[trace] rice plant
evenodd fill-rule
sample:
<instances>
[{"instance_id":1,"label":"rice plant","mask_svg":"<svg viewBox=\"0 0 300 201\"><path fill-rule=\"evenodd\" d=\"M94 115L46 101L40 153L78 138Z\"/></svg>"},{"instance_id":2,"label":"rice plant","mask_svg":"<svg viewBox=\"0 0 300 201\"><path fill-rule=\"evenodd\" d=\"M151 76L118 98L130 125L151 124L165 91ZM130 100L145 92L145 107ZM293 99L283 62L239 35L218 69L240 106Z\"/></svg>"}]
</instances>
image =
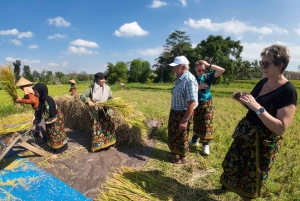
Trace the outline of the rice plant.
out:
<instances>
[{"instance_id":1,"label":"rice plant","mask_svg":"<svg viewBox=\"0 0 300 201\"><path fill-rule=\"evenodd\" d=\"M2 85L4 90L8 93L11 98L14 99L18 97L18 95L15 82L15 77L12 68L12 66L2 66L0 72L0 81Z\"/></svg>"}]
</instances>

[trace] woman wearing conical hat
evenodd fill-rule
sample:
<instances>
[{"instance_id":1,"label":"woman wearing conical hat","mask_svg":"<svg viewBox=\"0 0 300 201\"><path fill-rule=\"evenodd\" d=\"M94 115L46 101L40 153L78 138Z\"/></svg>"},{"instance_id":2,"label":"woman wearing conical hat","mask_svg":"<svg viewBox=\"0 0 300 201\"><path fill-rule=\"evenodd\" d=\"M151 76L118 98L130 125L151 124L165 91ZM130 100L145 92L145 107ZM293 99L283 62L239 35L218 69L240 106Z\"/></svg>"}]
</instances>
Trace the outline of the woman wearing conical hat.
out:
<instances>
[{"instance_id":1,"label":"woman wearing conical hat","mask_svg":"<svg viewBox=\"0 0 300 201\"><path fill-rule=\"evenodd\" d=\"M76 83L74 79L72 79L68 81L71 83L71 84L69 92L71 92L71 95L75 95L77 91Z\"/></svg>"},{"instance_id":2,"label":"woman wearing conical hat","mask_svg":"<svg viewBox=\"0 0 300 201\"><path fill-rule=\"evenodd\" d=\"M34 109L38 108L39 104L39 99L36 97L34 92L32 88L34 84L30 81L26 79L23 77L22 76L16 84L16 86L21 88L24 92L24 98L18 98L13 100L17 103L20 103L31 104L33 109Z\"/></svg>"}]
</instances>

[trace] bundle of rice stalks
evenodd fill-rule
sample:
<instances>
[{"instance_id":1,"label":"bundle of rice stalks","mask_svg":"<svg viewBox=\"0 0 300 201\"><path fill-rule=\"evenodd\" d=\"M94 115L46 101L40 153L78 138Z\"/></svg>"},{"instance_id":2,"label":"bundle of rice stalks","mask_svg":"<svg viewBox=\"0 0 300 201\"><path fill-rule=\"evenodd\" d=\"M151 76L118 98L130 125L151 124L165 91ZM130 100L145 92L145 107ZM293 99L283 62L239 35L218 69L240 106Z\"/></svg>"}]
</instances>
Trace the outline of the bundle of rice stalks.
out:
<instances>
[{"instance_id":1,"label":"bundle of rice stalks","mask_svg":"<svg viewBox=\"0 0 300 201\"><path fill-rule=\"evenodd\" d=\"M166 178L164 178L158 175L155 175L149 172L135 170L130 168L122 167L119 172L109 173L106 182L103 186L104 192L103 190L99 196L99 201L105 201L109 200L113 201L128 201L143 200L148 201L169 200L172 195L176 194L176 184L171 182Z\"/></svg>"},{"instance_id":2,"label":"bundle of rice stalks","mask_svg":"<svg viewBox=\"0 0 300 201\"><path fill-rule=\"evenodd\" d=\"M113 118L115 123L117 143L116 144L130 145L134 146L138 146L146 143L146 138L149 129L145 121L145 117L137 110L130 104L118 98L113 98L115 99L97 105L98 107L107 108L114 110ZM65 126L71 129L75 130L79 130L87 133L91 133L92 125L91 117L90 112L90 108L79 99L81 98L77 95L73 96L67 95L62 95L54 98L58 107L59 107L64 116Z\"/></svg>"},{"instance_id":3,"label":"bundle of rice stalks","mask_svg":"<svg viewBox=\"0 0 300 201\"><path fill-rule=\"evenodd\" d=\"M0 81L2 85L4 90L14 99L18 97L18 95L15 82L15 77L11 66L2 66L0 70Z\"/></svg>"},{"instance_id":4,"label":"bundle of rice stalks","mask_svg":"<svg viewBox=\"0 0 300 201\"><path fill-rule=\"evenodd\" d=\"M140 133L140 137L143 136L147 135L149 128L146 123L146 119L140 111L138 110L131 104L130 103L120 99L121 98L115 98L102 103L100 103L106 107L112 109L116 114L115 116L119 118L122 122L126 122L126 123L134 132L139 133ZM125 137L123 138L130 137L131 136L127 136L122 133L123 135L119 137Z\"/></svg>"},{"instance_id":5,"label":"bundle of rice stalks","mask_svg":"<svg viewBox=\"0 0 300 201\"><path fill-rule=\"evenodd\" d=\"M33 116L32 112L28 111L20 114L17 114L9 116L0 120L0 135L3 134L5 134L13 132L23 131L27 131L31 130L33 124L32 122Z\"/></svg>"},{"instance_id":6,"label":"bundle of rice stalks","mask_svg":"<svg viewBox=\"0 0 300 201\"><path fill-rule=\"evenodd\" d=\"M89 112L89 108L81 101L78 95L71 96L69 95L64 95L56 97L54 99L59 109L60 109L64 116L64 121L65 127L75 130L83 131L84 132L91 133L92 124L91 117Z\"/></svg>"}]
</instances>

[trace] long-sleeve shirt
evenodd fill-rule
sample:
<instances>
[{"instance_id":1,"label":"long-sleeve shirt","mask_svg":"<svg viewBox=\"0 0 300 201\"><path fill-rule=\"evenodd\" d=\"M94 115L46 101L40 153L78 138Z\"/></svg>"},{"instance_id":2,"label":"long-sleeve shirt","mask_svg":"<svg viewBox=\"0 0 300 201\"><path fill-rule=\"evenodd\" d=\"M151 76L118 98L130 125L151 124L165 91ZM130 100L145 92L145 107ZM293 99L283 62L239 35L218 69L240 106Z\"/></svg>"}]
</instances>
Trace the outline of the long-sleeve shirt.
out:
<instances>
[{"instance_id":1,"label":"long-sleeve shirt","mask_svg":"<svg viewBox=\"0 0 300 201\"><path fill-rule=\"evenodd\" d=\"M20 100L21 103L30 104L31 104L33 109L34 109L38 108L39 104L39 100L35 95L30 93L30 94L25 95L23 99Z\"/></svg>"}]
</instances>

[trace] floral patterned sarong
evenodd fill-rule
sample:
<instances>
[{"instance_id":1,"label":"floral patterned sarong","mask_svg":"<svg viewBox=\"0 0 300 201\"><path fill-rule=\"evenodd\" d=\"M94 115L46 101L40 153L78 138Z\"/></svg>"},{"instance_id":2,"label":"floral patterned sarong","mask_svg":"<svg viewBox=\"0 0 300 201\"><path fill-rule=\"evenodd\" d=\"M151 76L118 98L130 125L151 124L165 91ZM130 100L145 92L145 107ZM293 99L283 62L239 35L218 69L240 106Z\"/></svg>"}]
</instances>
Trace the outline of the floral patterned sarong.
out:
<instances>
[{"instance_id":1,"label":"floral patterned sarong","mask_svg":"<svg viewBox=\"0 0 300 201\"><path fill-rule=\"evenodd\" d=\"M67 144L68 140L67 139L66 133L64 130L64 120L63 115L59 109L57 109L57 113L56 116L57 120L54 123L50 124L46 124L47 138L47 144L54 149L58 149L62 147Z\"/></svg>"},{"instance_id":2,"label":"floral patterned sarong","mask_svg":"<svg viewBox=\"0 0 300 201\"><path fill-rule=\"evenodd\" d=\"M93 124L91 138L91 148L92 152L94 152L98 150L106 148L116 143L115 126L113 121L113 117L110 115L108 115L106 109L101 107L92 110L91 113L93 120Z\"/></svg>"}]
</instances>

